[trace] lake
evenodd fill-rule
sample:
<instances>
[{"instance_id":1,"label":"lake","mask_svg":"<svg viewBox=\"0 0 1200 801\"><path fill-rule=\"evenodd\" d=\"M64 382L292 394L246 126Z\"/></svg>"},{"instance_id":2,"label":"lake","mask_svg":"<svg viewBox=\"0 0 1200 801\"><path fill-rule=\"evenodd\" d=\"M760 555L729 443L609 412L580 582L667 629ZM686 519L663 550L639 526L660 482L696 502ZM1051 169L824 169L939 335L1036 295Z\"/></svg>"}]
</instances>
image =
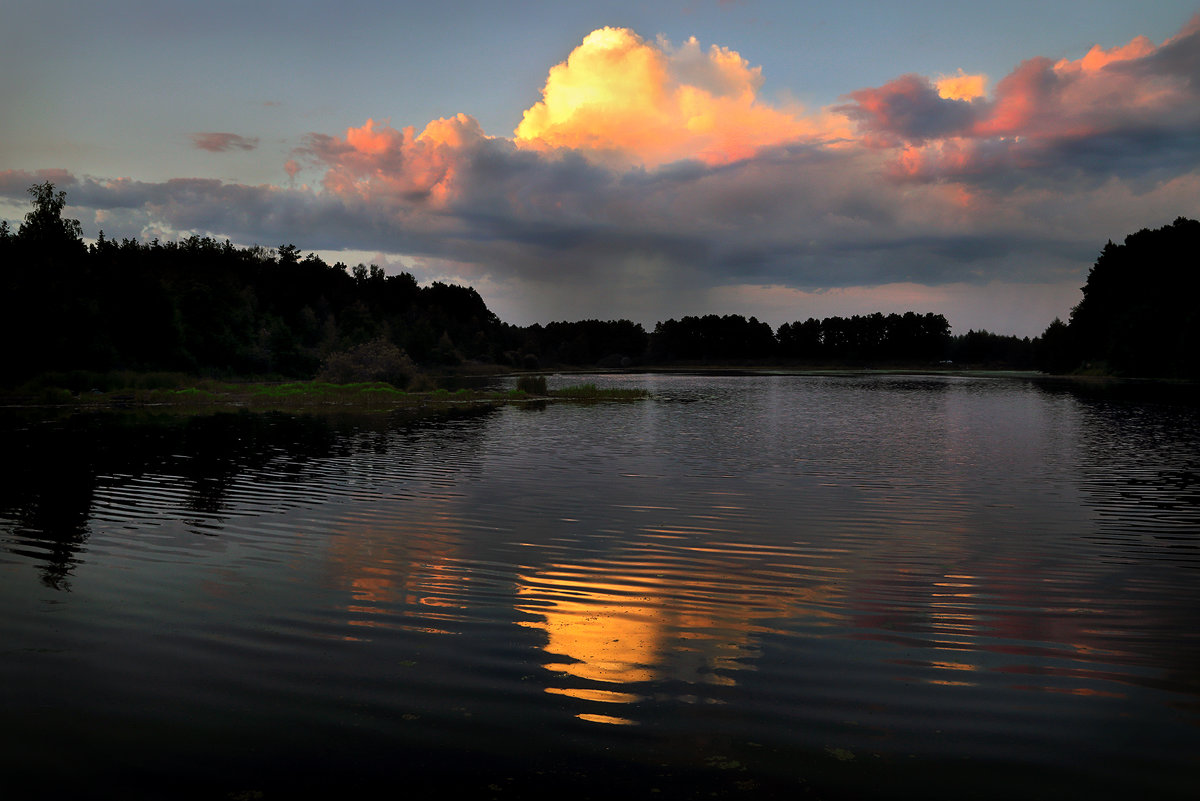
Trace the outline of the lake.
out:
<instances>
[{"instance_id":1,"label":"lake","mask_svg":"<svg viewBox=\"0 0 1200 801\"><path fill-rule=\"evenodd\" d=\"M0 492L0 763L4 798L80 797L248 799L422 797L465 791L471 798L1004 798L1191 797L1200 768L1200 410L1192 396L1010 377L589 375L600 385L647 387L651 399L631 402L537 403L426 414L343 415L108 413L61 415L7 409L1 417L7 477Z\"/></svg>"}]
</instances>

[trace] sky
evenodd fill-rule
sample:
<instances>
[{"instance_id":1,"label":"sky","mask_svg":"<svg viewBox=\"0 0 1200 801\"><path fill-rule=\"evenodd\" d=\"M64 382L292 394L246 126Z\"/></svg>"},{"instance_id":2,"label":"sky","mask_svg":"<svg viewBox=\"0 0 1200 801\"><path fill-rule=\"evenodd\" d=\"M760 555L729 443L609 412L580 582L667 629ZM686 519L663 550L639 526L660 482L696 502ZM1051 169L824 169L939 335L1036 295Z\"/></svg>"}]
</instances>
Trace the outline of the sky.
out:
<instances>
[{"instance_id":1,"label":"sky","mask_svg":"<svg viewBox=\"0 0 1200 801\"><path fill-rule=\"evenodd\" d=\"M502 320L517 324L595 318L654 323L683 315L743 314L777 325L811 317L912 311L944 314L955 330L1038 336L1055 317L1066 319L1102 246L1140 229L1200 215L1200 2L1100 0L972 3L773 0L679 0L606 3L354 0L204 0L0 0L0 217L17 225L28 208L28 186L48 179L67 193L67 215L80 219L85 236L171 240L202 234L242 245L296 245L323 258L474 286Z\"/></svg>"}]
</instances>

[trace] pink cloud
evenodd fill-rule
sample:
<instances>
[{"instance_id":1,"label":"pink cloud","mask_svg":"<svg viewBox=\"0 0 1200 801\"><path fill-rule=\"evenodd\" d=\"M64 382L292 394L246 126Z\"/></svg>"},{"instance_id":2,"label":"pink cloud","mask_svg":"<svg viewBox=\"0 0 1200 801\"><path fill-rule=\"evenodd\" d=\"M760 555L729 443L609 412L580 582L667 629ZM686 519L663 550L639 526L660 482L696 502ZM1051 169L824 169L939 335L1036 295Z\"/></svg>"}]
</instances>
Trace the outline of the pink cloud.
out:
<instances>
[{"instance_id":1,"label":"pink cloud","mask_svg":"<svg viewBox=\"0 0 1200 801\"><path fill-rule=\"evenodd\" d=\"M1021 173L1036 178L1039 170L1095 170L1105 158L1109 170L1144 169L1151 150L1176 152L1176 158L1196 158L1194 133L1200 126L1200 83L1194 79L1200 63L1200 24L1196 19L1159 48L1141 36L1123 46L1106 49L1095 46L1079 60L1029 59L997 83L994 94L962 105L936 96L933 84L911 75L874 89L855 91L846 113L856 120L863 143L883 144L897 149L888 173L914 180L977 179L1002 175L1008 182Z\"/></svg>"},{"instance_id":2,"label":"pink cloud","mask_svg":"<svg viewBox=\"0 0 1200 801\"><path fill-rule=\"evenodd\" d=\"M1030 58L999 81L991 97L970 91L971 100L954 100L961 86L948 93L943 80L936 83L911 74L879 86L850 93L851 104L840 107L857 125L861 144L896 149L889 171L891 175L921 180L990 175L994 173L1076 165L1103 149L1119 165L1139 158L1143 149L1188 137L1200 124L1200 83L1194 79L1200 63L1200 15L1159 47L1142 36L1110 49L1095 46L1079 59Z\"/></svg>"},{"instance_id":3,"label":"pink cloud","mask_svg":"<svg viewBox=\"0 0 1200 801\"><path fill-rule=\"evenodd\" d=\"M459 113L456 117L431 121L419 135L412 126L400 130L369 118L363 126L348 128L343 137L312 134L302 153L327 169L321 182L326 190L343 197L352 197L362 200L392 199L438 206L447 204L455 194L458 166L465 152L487 139L476 119Z\"/></svg>"}]
</instances>

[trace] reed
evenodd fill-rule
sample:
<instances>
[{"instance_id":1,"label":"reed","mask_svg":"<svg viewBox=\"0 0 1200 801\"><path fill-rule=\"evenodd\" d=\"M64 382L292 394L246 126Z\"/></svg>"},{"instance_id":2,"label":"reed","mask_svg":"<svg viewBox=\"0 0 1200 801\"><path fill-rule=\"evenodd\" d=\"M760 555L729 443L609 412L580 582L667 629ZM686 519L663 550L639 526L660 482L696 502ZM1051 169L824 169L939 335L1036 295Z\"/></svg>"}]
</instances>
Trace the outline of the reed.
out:
<instances>
[{"instance_id":1,"label":"reed","mask_svg":"<svg viewBox=\"0 0 1200 801\"><path fill-rule=\"evenodd\" d=\"M516 390L527 395L544 396L548 395L546 377L541 375L523 375L518 378L516 385Z\"/></svg>"},{"instance_id":2,"label":"reed","mask_svg":"<svg viewBox=\"0 0 1200 801\"><path fill-rule=\"evenodd\" d=\"M576 400L630 400L646 398L649 394L645 389L629 388L598 388L594 383L586 383L553 390L549 393L551 397Z\"/></svg>"}]
</instances>

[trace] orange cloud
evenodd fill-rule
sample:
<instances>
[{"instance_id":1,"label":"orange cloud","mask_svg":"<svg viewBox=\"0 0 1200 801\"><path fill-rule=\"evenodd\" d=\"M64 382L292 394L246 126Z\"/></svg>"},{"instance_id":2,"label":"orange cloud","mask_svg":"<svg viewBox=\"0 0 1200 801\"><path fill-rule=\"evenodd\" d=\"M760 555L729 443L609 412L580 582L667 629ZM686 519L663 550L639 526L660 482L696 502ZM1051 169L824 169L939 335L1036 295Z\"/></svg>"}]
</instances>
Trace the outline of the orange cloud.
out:
<instances>
[{"instance_id":1,"label":"orange cloud","mask_svg":"<svg viewBox=\"0 0 1200 801\"><path fill-rule=\"evenodd\" d=\"M376 155L383 153L403 138L396 129L386 128L376 130L374 120L369 118L364 126L360 128L347 128L346 139L347 143L356 150L361 153Z\"/></svg>"},{"instance_id":2,"label":"orange cloud","mask_svg":"<svg viewBox=\"0 0 1200 801\"><path fill-rule=\"evenodd\" d=\"M953 100L964 100L968 101L984 97L986 93L987 77L981 74L975 75L965 74L960 67L956 75L940 77L935 83L939 96L944 99Z\"/></svg>"},{"instance_id":3,"label":"orange cloud","mask_svg":"<svg viewBox=\"0 0 1200 801\"><path fill-rule=\"evenodd\" d=\"M1144 36L1138 36L1123 46L1117 46L1106 50L1099 45L1094 45L1083 58L1076 60L1062 59L1054 65L1054 70L1061 74L1077 72L1096 72L1111 63L1141 58L1154 52L1157 48L1150 39Z\"/></svg>"},{"instance_id":4,"label":"orange cloud","mask_svg":"<svg viewBox=\"0 0 1200 801\"><path fill-rule=\"evenodd\" d=\"M526 111L514 134L518 146L534 149L575 148L606 160L654 166L688 157L719 165L748 157L761 147L796 140L847 135L848 126L831 115L816 121L759 102L757 94L762 83L761 68L753 68L735 51L714 45L705 52L693 36L677 49L663 38L652 44L626 28L604 28L591 32L567 59L550 70L540 101Z\"/></svg>"}]
</instances>

